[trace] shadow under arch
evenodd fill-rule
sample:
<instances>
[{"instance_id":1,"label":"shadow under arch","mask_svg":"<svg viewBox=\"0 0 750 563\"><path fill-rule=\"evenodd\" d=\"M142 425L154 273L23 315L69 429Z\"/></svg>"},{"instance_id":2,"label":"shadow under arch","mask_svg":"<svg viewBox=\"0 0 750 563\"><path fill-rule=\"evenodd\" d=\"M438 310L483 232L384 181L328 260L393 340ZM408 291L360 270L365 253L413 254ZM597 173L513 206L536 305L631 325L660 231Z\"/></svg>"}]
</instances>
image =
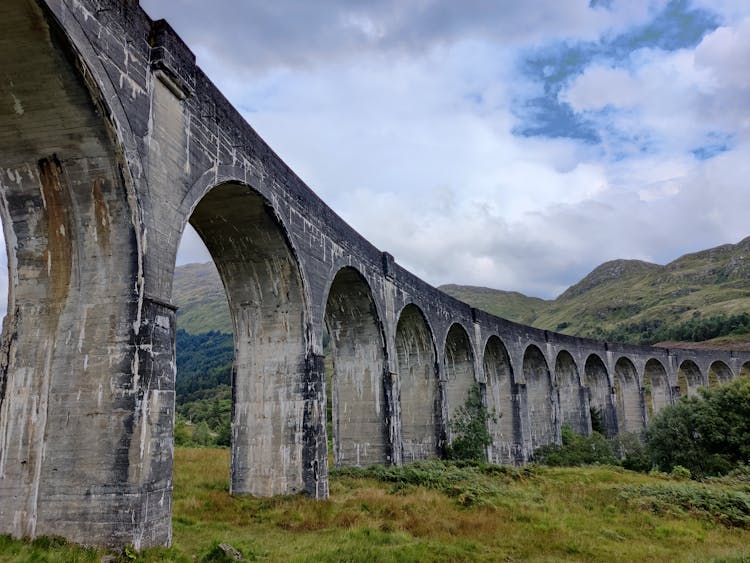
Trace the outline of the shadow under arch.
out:
<instances>
[{"instance_id":1,"label":"shadow under arch","mask_svg":"<svg viewBox=\"0 0 750 563\"><path fill-rule=\"evenodd\" d=\"M691 397L697 395L697 390L704 385L703 378L699 367L693 360L684 360L678 368L678 384L681 397Z\"/></svg>"},{"instance_id":2,"label":"shadow under arch","mask_svg":"<svg viewBox=\"0 0 750 563\"><path fill-rule=\"evenodd\" d=\"M596 354L590 354L584 365L584 385L588 395L592 426L592 430L598 431L608 437L612 437L617 434L617 422L612 399L612 390L610 386L607 368L601 358Z\"/></svg>"},{"instance_id":3,"label":"shadow under arch","mask_svg":"<svg viewBox=\"0 0 750 563\"><path fill-rule=\"evenodd\" d=\"M444 430L448 443L452 443L452 432L450 424L454 417L458 408L464 406L468 398L471 387L477 383L474 366L474 353L469 336L464 327L458 323L453 323L450 327L446 336L443 361L445 377L443 387L447 410L446 426Z\"/></svg>"},{"instance_id":4,"label":"shadow under arch","mask_svg":"<svg viewBox=\"0 0 750 563\"><path fill-rule=\"evenodd\" d=\"M210 189L196 205L188 220L206 246L219 272L227 297L233 327L235 352L232 379L232 431L230 492L266 496L304 492L317 496L327 495L327 475L325 465L325 444L322 420L315 417L314 412L322 412L323 399L321 390L311 396L307 383L323 366L310 366L307 357L307 329L309 316L300 269L283 227L264 198L248 186L237 183L224 183Z\"/></svg>"},{"instance_id":5,"label":"shadow under arch","mask_svg":"<svg viewBox=\"0 0 750 563\"><path fill-rule=\"evenodd\" d=\"M402 463L437 457L440 453L441 411L437 370L437 360L432 331L421 309L412 303L404 307L400 313L396 331L396 347L399 388L399 411L401 431Z\"/></svg>"},{"instance_id":6,"label":"shadow under arch","mask_svg":"<svg viewBox=\"0 0 750 563\"><path fill-rule=\"evenodd\" d=\"M359 271L351 267L344 267L337 272L329 290L325 312L325 322L330 339L333 369L331 376L331 402L334 460L335 466L362 466L383 463L392 460L387 417L389 410L384 385L384 372L386 364L383 331L369 285Z\"/></svg>"},{"instance_id":7,"label":"shadow under arch","mask_svg":"<svg viewBox=\"0 0 750 563\"><path fill-rule=\"evenodd\" d=\"M557 405L553 398L553 389L550 371L544 355L536 345L529 345L524 352L523 361L523 373L526 384L526 397L529 426L529 439L532 451L541 446L559 441L559 428L557 416Z\"/></svg>"},{"instance_id":8,"label":"shadow under arch","mask_svg":"<svg viewBox=\"0 0 750 563\"><path fill-rule=\"evenodd\" d=\"M666 370L661 362L651 357L645 364L643 380L644 384L644 402L649 421L661 410L665 407L671 404L671 391Z\"/></svg>"},{"instance_id":9,"label":"shadow under arch","mask_svg":"<svg viewBox=\"0 0 750 563\"><path fill-rule=\"evenodd\" d=\"M711 363L708 370L708 385L711 387L727 383L733 379L733 375L731 370L727 364L722 361L718 360Z\"/></svg>"},{"instance_id":10,"label":"shadow under arch","mask_svg":"<svg viewBox=\"0 0 750 563\"><path fill-rule=\"evenodd\" d=\"M582 435L590 434L590 415L587 411L584 391L581 385L578 368L572 355L564 349L558 353L555 363L555 381L558 393L561 423L567 423L573 432Z\"/></svg>"},{"instance_id":11,"label":"shadow under arch","mask_svg":"<svg viewBox=\"0 0 750 563\"><path fill-rule=\"evenodd\" d=\"M485 346L483 361L484 371L486 379L486 401L488 410L494 413L496 419L489 422L489 430L492 440L488 458L490 462L508 465L519 461L521 439L516 409L514 408L513 393L514 388L512 367L509 355L505 346L499 336L493 335L488 340Z\"/></svg>"},{"instance_id":12,"label":"shadow under arch","mask_svg":"<svg viewBox=\"0 0 750 563\"><path fill-rule=\"evenodd\" d=\"M644 426L644 418L643 403L636 369L632 361L625 357L620 357L615 364L615 375L614 380L615 384L616 406L618 421L618 428L620 432L640 432Z\"/></svg>"},{"instance_id":13,"label":"shadow under arch","mask_svg":"<svg viewBox=\"0 0 750 563\"><path fill-rule=\"evenodd\" d=\"M741 366L740 371L740 376L750 376L750 362L746 362Z\"/></svg>"}]
</instances>

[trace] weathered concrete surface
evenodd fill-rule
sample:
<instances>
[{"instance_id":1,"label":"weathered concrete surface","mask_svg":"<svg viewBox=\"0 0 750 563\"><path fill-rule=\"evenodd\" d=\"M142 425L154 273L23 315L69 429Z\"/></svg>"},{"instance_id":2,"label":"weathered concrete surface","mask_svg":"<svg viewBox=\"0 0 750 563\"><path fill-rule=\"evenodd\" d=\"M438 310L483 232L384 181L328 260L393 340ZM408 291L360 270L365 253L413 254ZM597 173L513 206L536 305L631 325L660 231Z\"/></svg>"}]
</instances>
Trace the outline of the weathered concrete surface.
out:
<instances>
[{"instance_id":1,"label":"weathered concrete surface","mask_svg":"<svg viewBox=\"0 0 750 563\"><path fill-rule=\"evenodd\" d=\"M602 432L609 437L614 436L617 432L617 419L614 404L612 387L609 380L607 369L602 359L595 354L589 354L584 365L584 384L588 397L590 416L598 416L598 423L602 425Z\"/></svg>"},{"instance_id":2,"label":"weathered concrete surface","mask_svg":"<svg viewBox=\"0 0 750 563\"><path fill-rule=\"evenodd\" d=\"M475 375L474 360L474 355L469 337L465 329L459 324L453 324L450 328L446 337L444 356L443 361L444 379L443 386L446 405L445 410L446 414L443 418L447 422L445 433L448 444L454 440L451 427L451 423L456 416L458 409L464 406L469 396L470 389L477 383Z\"/></svg>"},{"instance_id":3,"label":"weathered concrete surface","mask_svg":"<svg viewBox=\"0 0 750 563\"><path fill-rule=\"evenodd\" d=\"M333 372L331 380L332 414L334 461L337 466L353 465L360 466L391 462L391 452L392 448L386 414L388 410L387 397L384 386L385 351L382 327L370 289L359 273L351 268L344 268L337 274L329 291L326 309L326 320L333 358Z\"/></svg>"},{"instance_id":4,"label":"weathered concrete surface","mask_svg":"<svg viewBox=\"0 0 750 563\"><path fill-rule=\"evenodd\" d=\"M581 385L580 377L577 366L572 355L568 352L563 350L557 356L555 366L555 384L558 390L558 400L562 424L568 424L573 431L582 435L588 434L591 430L590 414L585 392Z\"/></svg>"},{"instance_id":5,"label":"weathered concrete surface","mask_svg":"<svg viewBox=\"0 0 750 563\"><path fill-rule=\"evenodd\" d=\"M440 418L441 408L439 399L437 365L432 337L423 314L416 306L408 305L401 313L396 332L397 373L399 378L400 434L403 463L438 456L439 438L441 430Z\"/></svg>"},{"instance_id":6,"label":"weathered concrete surface","mask_svg":"<svg viewBox=\"0 0 750 563\"><path fill-rule=\"evenodd\" d=\"M448 420L474 382L484 389L486 404L501 416L491 427L490 460L520 464L532 458L535 447L559 440L563 420L582 433L591 432L591 407L601 412L606 432L639 431L652 412L699 387L729 380L750 367L750 353L648 348L585 340L539 330L500 319L446 296L399 266L390 255L375 248L332 212L281 160L229 104L197 66L192 52L164 21L151 21L134 0L3 0L0 7L0 207L9 261L10 296L0 347L0 532L21 535L59 534L82 543L140 547L170 543L174 401L174 308L170 304L176 252L185 226L189 221L203 237L221 273L235 328L231 487L233 493L263 495L303 491L322 499L328 494L325 381L322 340L325 325L334 336L334 421L337 464L402 463L439 456L448 437Z\"/></svg>"},{"instance_id":7,"label":"weathered concrete surface","mask_svg":"<svg viewBox=\"0 0 750 563\"><path fill-rule=\"evenodd\" d=\"M649 420L653 418L660 410L671 403L671 389L668 380L666 370L662 364L656 359L650 359L645 363L644 380L644 400Z\"/></svg>"},{"instance_id":8,"label":"weathered concrete surface","mask_svg":"<svg viewBox=\"0 0 750 563\"><path fill-rule=\"evenodd\" d=\"M489 430L492 440L488 457L489 461L500 464L511 464L515 462L521 443L520 429L515 421L518 419L516 406L517 402L512 399L518 392L514 389L512 368L507 351L499 337L493 335L488 339L483 356L483 367L486 380L486 401L487 407L493 418L489 423Z\"/></svg>"},{"instance_id":9,"label":"weathered concrete surface","mask_svg":"<svg viewBox=\"0 0 750 563\"><path fill-rule=\"evenodd\" d=\"M551 373L546 360L539 347L531 344L525 351L523 359L523 375L526 386L527 415L529 420L529 430L530 446L533 450L545 444L560 442L559 407L553 392Z\"/></svg>"}]
</instances>

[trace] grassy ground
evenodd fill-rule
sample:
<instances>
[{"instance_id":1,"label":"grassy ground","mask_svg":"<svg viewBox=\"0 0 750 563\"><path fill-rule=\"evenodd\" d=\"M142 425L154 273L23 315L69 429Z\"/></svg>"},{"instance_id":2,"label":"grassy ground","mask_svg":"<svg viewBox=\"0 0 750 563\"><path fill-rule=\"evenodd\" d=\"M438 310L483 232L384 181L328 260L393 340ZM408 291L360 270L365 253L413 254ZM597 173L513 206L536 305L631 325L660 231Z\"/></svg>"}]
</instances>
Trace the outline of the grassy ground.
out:
<instances>
[{"instance_id":1,"label":"grassy ground","mask_svg":"<svg viewBox=\"0 0 750 563\"><path fill-rule=\"evenodd\" d=\"M120 555L121 560L178 561L210 560L211 549L219 542L228 542L251 560L288 561L583 561L696 561L715 560L750 561L750 482L741 478L717 480L710 483L678 482L607 467L559 469L534 467L519 469L460 465L431 462L405 468L342 471L332 476L330 501L316 501L299 496L266 499L234 498L228 495L228 449L176 449L175 465L174 547ZM31 543L0 537L0 561L99 561L103 552L72 547L46 539Z\"/></svg>"}]
</instances>

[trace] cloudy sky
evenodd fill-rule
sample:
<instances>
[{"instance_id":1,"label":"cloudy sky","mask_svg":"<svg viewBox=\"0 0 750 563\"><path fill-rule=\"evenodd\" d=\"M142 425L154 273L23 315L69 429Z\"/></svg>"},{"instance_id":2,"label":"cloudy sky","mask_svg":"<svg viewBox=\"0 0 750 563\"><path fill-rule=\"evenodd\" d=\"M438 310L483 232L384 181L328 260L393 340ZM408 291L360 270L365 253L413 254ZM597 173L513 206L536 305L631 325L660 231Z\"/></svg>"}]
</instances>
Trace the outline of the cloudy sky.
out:
<instances>
[{"instance_id":1,"label":"cloudy sky","mask_svg":"<svg viewBox=\"0 0 750 563\"><path fill-rule=\"evenodd\" d=\"M166 18L192 48L201 67L271 146L332 208L376 246L393 254L397 261L432 284L455 283L483 285L551 298L607 259L634 258L665 263L683 254L750 236L750 3L743 0L354 0L273 0L140 0L152 18ZM178 262L204 261L207 255L186 235Z\"/></svg>"}]
</instances>

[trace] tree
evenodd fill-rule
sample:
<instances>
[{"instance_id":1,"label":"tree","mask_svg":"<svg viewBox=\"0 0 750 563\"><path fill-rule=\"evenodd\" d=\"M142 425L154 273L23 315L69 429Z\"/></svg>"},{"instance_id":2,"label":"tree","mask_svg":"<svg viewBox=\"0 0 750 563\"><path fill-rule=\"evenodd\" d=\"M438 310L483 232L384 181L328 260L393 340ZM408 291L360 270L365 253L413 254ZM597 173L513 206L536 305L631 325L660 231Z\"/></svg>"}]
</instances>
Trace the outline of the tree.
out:
<instances>
[{"instance_id":1,"label":"tree","mask_svg":"<svg viewBox=\"0 0 750 563\"><path fill-rule=\"evenodd\" d=\"M679 403L665 408L657 414L644 436L648 452L654 463L663 471L670 471L677 465L685 466L695 476L725 474L739 464L750 460L750 377L741 377L727 384L708 389L700 388L700 396L684 399Z\"/></svg>"},{"instance_id":2,"label":"tree","mask_svg":"<svg viewBox=\"0 0 750 563\"><path fill-rule=\"evenodd\" d=\"M458 408L450 422L450 426L453 436L451 444L446 447L446 459L487 461L487 447L493 442L488 427L488 421L496 422L497 418L494 412L490 412L483 403L481 389L478 384L474 384L469 390L466 401L463 406Z\"/></svg>"}]
</instances>

